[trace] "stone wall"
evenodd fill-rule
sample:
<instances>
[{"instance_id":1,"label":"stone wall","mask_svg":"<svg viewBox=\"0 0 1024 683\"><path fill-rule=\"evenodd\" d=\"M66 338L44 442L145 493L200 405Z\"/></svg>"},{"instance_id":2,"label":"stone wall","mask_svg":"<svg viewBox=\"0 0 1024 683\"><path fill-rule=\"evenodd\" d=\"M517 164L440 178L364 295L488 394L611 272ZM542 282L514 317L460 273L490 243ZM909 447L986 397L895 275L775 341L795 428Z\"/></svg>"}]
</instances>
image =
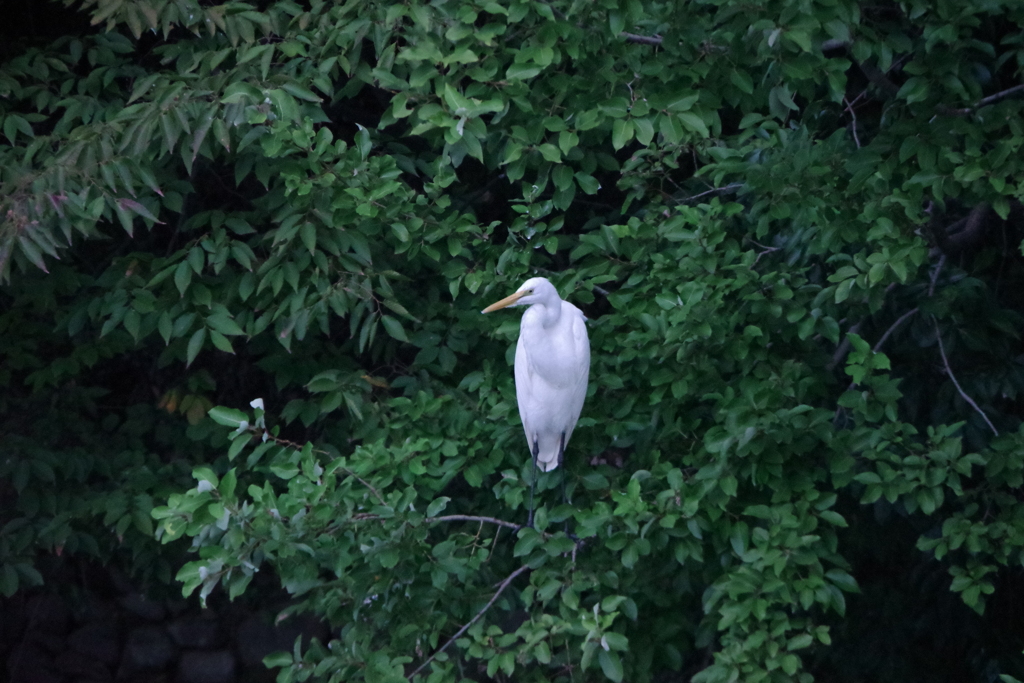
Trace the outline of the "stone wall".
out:
<instances>
[{"instance_id":1,"label":"stone wall","mask_svg":"<svg viewBox=\"0 0 1024 683\"><path fill-rule=\"evenodd\" d=\"M275 627L273 617L288 604L282 598L263 608L213 599L209 609L199 609L198 599L155 599L142 594L116 573L104 591L63 584L52 588L21 592L9 599L0 599L0 657L3 661L2 673L10 683L102 683L115 681L129 683L197 683L272 682L276 674L263 666L262 658L277 650L291 651L296 637L302 635L305 644L313 636L325 641L329 634L325 624L308 617L292 618Z\"/></svg>"}]
</instances>

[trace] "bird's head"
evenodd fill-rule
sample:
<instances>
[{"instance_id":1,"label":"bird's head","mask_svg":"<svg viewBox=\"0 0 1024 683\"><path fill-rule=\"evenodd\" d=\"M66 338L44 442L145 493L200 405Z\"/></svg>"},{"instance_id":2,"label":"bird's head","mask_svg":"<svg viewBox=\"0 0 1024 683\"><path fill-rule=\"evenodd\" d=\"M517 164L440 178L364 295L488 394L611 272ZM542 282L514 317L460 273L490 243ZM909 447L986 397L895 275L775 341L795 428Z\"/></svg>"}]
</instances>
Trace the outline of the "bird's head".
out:
<instances>
[{"instance_id":1,"label":"bird's head","mask_svg":"<svg viewBox=\"0 0 1024 683\"><path fill-rule=\"evenodd\" d=\"M515 293L483 309L482 313L489 313L506 307L537 304L550 304L560 299L555 288L546 278L538 277L530 279L523 283Z\"/></svg>"}]
</instances>

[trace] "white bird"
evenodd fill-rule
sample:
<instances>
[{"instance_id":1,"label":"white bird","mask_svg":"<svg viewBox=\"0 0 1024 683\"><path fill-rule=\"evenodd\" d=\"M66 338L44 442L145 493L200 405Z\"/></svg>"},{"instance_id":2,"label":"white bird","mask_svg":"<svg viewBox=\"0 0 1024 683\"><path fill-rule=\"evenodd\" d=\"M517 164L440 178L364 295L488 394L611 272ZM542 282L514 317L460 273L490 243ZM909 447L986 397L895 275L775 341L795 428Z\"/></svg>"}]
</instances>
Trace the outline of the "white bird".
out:
<instances>
[{"instance_id":1,"label":"white bird","mask_svg":"<svg viewBox=\"0 0 1024 683\"><path fill-rule=\"evenodd\" d=\"M555 288L546 278L530 278L513 294L485 308L482 312L487 313L510 306L529 306L522 316L514 367L518 407L535 468L539 466L545 473L561 465L565 450L581 412L587 389L590 361L590 347L583 313L576 307L560 298ZM532 520L533 482L531 482L531 501L530 524Z\"/></svg>"}]
</instances>

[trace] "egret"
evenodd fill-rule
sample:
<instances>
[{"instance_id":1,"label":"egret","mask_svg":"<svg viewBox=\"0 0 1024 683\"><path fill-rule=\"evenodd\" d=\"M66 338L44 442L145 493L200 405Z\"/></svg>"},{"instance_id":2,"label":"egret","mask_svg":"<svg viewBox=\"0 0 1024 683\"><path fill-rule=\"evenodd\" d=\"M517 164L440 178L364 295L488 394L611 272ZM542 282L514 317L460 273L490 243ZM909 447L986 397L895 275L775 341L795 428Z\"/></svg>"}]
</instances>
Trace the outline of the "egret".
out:
<instances>
[{"instance_id":1,"label":"egret","mask_svg":"<svg viewBox=\"0 0 1024 683\"><path fill-rule=\"evenodd\" d=\"M564 452L581 412L587 389L590 360L590 350L584 315L578 308L560 298L556 289L546 278L530 278L513 294L485 308L482 312L487 313L511 306L529 306L522 316L514 364L514 372L518 407L533 461L528 526L533 524L533 499L537 467L547 473L562 464Z\"/></svg>"}]
</instances>

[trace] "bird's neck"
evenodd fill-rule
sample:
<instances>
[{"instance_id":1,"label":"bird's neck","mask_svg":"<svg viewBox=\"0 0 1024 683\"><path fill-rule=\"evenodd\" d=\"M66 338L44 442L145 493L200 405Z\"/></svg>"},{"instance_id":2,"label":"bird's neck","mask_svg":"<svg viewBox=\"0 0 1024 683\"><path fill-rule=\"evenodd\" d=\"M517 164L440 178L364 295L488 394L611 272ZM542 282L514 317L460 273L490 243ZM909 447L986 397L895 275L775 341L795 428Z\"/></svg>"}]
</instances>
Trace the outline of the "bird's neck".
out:
<instances>
[{"instance_id":1,"label":"bird's neck","mask_svg":"<svg viewBox=\"0 0 1024 683\"><path fill-rule=\"evenodd\" d=\"M536 312L537 319L544 328L549 328L557 324L561 316L561 301L557 301L552 303L547 302L536 305L530 308Z\"/></svg>"}]
</instances>

